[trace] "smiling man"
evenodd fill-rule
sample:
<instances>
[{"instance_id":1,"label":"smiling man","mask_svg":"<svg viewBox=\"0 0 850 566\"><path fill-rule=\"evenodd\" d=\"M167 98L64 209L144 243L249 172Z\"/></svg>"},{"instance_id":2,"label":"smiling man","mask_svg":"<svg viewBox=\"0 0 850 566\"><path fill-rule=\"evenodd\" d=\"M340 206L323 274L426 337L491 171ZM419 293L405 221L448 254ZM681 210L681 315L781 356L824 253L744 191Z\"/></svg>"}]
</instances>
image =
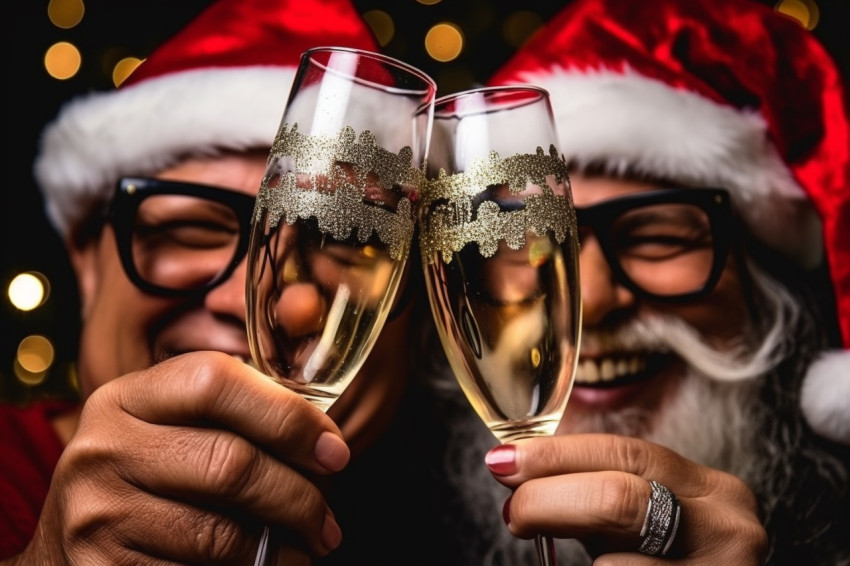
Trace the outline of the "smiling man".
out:
<instances>
[{"instance_id":1,"label":"smiling man","mask_svg":"<svg viewBox=\"0 0 850 566\"><path fill-rule=\"evenodd\" d=\"M302 49L330 43L375 49L373 38L346 1L220 0L150 56L123 87L70 102L44 134L37 175L56 228L65 239L81 293L80 402L70 407L36 404L23 409L0 403L0 495L0 564L253 564L263 525L271 525L281 564L534 565L532 537L540 532L569 543L559 547L559 564L658 564L669 559L691 565L848 564L848 399L850 327L848 120L836 67L798 24L746 0L577 0L508 63L494 81L530 81L549 87L561 137L558 149L574 163L573 192L579 211L584 330L578 380L559 436L500 445L466 403L441 357L438 343L417 359L407 355L420 322L415 300L387 325L356 381L326 414L246 365L244 238L285 93ZM527 315L506 343L503 367L533 343L537 301L521 301ZM282 306L301 312L288 318L293 330L308 331L316 289ZM505 267L522 292L522 258Z\"/></svg>"},{"instance_id":2,"label":"smiling man","mask_svg":"<svg viewBox=\"0 0 850 566\"><path fill-rule=\"evenodd\" d=\"M580 0L571 3L493 76L490 84L532 83L549 90L559 133L559 150L569 162L579 227L583 331L577 378L558 437L498 447L486 455L491 473L514 491L503 507L510 533L528 537L541 530L555 537L579 539L590 556L608 555L606 564L645 564L654 559L687 558L698 564L846 564L850 555L845 539L848 525L847 446L850 442L850 301L850 133L841 78L827 53L796 21L749 1L669 0L642 2Z\"/></svg>"}]
</instances>

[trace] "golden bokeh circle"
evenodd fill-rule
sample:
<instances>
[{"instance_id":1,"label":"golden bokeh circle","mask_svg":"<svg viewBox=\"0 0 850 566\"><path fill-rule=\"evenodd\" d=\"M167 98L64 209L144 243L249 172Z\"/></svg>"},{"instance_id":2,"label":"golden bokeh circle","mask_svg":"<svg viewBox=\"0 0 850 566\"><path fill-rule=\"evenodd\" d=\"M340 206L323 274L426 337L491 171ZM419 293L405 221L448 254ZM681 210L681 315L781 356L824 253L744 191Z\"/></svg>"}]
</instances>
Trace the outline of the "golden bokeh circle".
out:
<instances>
[{"instance_id":1,"label":"golden bokeh circle","mask_svg":"<svg viewBox=\"0 0 850 566\"><path fill-rule=\"evenodd\" d=\"M425 48L430 57L437 61L444 62L452 61L459 56L463 49L464 39L462 32L459 27L451 23L444 22L432 26L427 33L425 39Z\"/></svg>"}]
</instances>

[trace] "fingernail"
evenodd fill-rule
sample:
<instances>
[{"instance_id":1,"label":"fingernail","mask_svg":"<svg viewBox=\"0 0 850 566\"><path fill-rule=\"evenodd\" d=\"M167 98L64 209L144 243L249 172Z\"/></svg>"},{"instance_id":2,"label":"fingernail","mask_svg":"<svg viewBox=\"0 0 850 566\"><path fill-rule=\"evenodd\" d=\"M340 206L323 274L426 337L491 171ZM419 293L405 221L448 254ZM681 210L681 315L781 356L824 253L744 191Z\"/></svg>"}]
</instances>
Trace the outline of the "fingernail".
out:
<instances>
[{"instance_id":1,"label":"fingernail","mask_svg":"<svg viewBox=\"0 0 850 566\"><path fill-rule=\"evenodd\" d=\"M488 468L492 473L502 476L513 475L517 472L515 449L514 445L506 444L508 445L500 445L490 450L485 457L485 462Z\"/></svg>"},{"instance_id":2,"label":"fingernail","mask_svg":"<svg viewBox=\"0 0 850 566\"><path fill-rule=\"evenodd\" d=\"M337 472L343 469L348 463L350 456L350 450L344 441L339 436L327 431L321 434L316 444L314 453L315 457L320 464L328 470L332 472Z\"/></svg>"},{"instance_id":3,"label":"fingernail","mask_svg":"<svg viewBox=\"0 0 850 566\"><path fill-rule=\"evenodd\" d=\"M340 545L342 538L342 533L332 513L328 512L326 514L322 532L322 540L323 544L328 551L334 550Z\"/></svg>"},{"instance_id":4,"label":"fingernail","mask_svg":"<svg viewBox=\"0 0 850 566\"><path fill-rule=\"evenodd\" d=\"M504 521L506 525L510 525L510 508L511 500L512 496L509 496L506 500L503 506L502 512Z\"/></svg>"}]
</instances>

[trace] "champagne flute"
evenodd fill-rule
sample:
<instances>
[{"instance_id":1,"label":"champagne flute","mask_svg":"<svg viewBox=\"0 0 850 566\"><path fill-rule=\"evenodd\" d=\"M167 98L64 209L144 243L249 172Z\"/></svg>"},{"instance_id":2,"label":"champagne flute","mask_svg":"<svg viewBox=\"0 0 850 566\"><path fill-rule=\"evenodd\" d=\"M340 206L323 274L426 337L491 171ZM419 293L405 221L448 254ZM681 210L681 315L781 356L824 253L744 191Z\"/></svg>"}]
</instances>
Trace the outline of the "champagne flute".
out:
<instances>
[{"instance_id":1,"label":"champagne flute","mask_svg":"<svg viewBox=\"0 0 850 566\"><path fill-rule=\"evenodd\" d=\"M429 140L436 84L428 75L405 63L377 53L341 47L316 47L303 53L278 132L272 146L254 210L248 249L246 294L248 338L253 361L262 372L327 411L357 374L377 339L391 309L404 274L415 226L415 204L425 181L423 163ZM264 564L269 529L265 530L255 564Z\"/></svg>"},{"instance_id":2,"label":"champagne flute","mask_svg":"<svg viewBox=\"0 0 850 566\"><path fill-rule=\"evenodd\" d=\"M576 368L581 322L581 308L578 278L578 247L577 228L566 164L555 148L556 136L547 90L532 86L485 87L442 97L435 102L432 139L428 156L429 181L419 208L420 246L428 296L440 339L454 374L475 411L500 442L554 433L566 407ZM539 564L547 566L557 563L551 538L536 536Z\"/></svg>"}]
</instances>

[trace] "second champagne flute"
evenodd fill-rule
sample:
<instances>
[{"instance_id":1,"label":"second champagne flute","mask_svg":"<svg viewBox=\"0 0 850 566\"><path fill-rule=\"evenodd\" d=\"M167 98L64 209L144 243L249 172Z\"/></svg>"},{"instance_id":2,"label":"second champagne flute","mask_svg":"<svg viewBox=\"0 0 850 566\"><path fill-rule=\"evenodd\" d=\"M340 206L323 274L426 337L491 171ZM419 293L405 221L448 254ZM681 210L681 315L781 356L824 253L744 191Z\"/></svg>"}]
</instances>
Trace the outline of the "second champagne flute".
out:
<instances>
[{"instance_id":1,"label":"second champagne flute","mask_svg":"<svg viewBox=\"0 0 850 566\"><path fill-rule=\"evenodd\" d=\"M414 67L381 54L340 47L316 47L303 53L255 204L248 252L246 293L248 337L253 361L262 372L327 411L356 375L374 345L389 314L404 274L415 226L415 205L424 183L423 163L429 139L436 85L431 78ZM269 529L265 529L254 564L265 564Z\"/></svg>"},{"instance_id":2,"label":"second champagne flute","mask_svg":"<svg viewBox=\"0 0 850 566\"><path fill-rule=\"evenodd\" d=\"M433 133L428 159L429 181L419 209L421 253L429 299L440 338L453 372L471 405L498 440L506 442L522 438L553 434L564 412L575 375L581 320L581 309L578 279L578 237L566 164L555 148L556 136L547 91L531 86L481 88L439 98L435 105ZM536 540L540 566L551 566L557 563L551 538L538 536Z\"/></svg>"}]
</instances>

